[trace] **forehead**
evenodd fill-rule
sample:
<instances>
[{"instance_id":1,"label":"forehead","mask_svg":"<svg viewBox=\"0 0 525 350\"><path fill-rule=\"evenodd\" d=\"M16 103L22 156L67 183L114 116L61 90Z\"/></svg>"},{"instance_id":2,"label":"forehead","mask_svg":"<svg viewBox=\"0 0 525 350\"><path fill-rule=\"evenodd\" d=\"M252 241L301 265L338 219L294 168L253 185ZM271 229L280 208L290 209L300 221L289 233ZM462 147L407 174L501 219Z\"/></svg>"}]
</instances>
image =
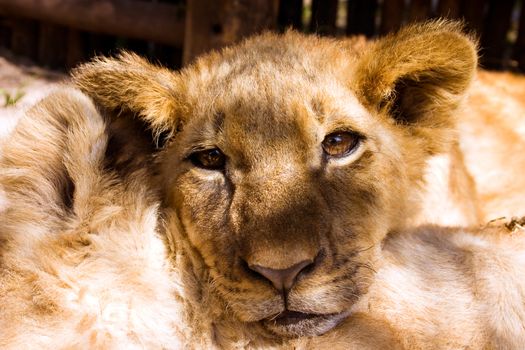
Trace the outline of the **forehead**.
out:
<instances>
[{"instance_id":1,"label":"forehead","mask_svg":"<svg viewBox=\"0 0 525 350\"><path fill-rule=\"evenodd\" d=\"M302 101L313 98L320 93L332 92L336 95L339 89L351 80L356 54L355 50L335 41L313 37L308 37L295 33L288 33L284 35L275 35L269 34L256 37L241 44L203 57L183 72L182 76L185 87L186 99L192 106L193 111L198 113L201 109L221 103L223 109L230 109L238 104L242 106L270 101L281 106L290 104L291 100L298 99Z\"/></svg>"},{"instance_id":2,"label":"forehead","mask_svg":"<svg viewBox=\"0 0 525 350\"><path fill-rule=\"evenodd\" d=\"M311 132L318 126L336 124L342 120L351 119L357 124L361 122L365 113L352 91L348 88L355 60L352 52L331 41L325 41L316 38L310 39L294 34L283 36L264 36L218 54L212 54L202 59L195 65L183 73L187 107L192 119L200 124L202 137L210 139L219 135L223 138L239 138L238 143L249 136L252 145L259 141L265 144L269 142L276 143L286 138L288 144L293 140L301 140L318 137Z\"/></svg>"}]
</instances>

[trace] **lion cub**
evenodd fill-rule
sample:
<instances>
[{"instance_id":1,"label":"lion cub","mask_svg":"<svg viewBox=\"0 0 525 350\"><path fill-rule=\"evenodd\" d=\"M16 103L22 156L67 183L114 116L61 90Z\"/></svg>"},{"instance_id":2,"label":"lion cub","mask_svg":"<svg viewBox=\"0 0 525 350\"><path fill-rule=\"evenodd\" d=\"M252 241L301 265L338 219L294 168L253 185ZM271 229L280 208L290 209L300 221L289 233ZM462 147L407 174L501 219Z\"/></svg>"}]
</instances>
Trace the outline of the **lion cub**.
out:
<instances>
[{"instance_id":1,"label":"lion cub","mask_svg":"<svg viewBox=\"0 0 525 350\"><path fill-rule=\"evenodd\" d=\"M410 223L440 221L420 208L433 184L425 183L428 161L437 156L457 153L454 115L474 75L477 59L475 46L456 23L434 22L407 28L357 51L353 43L306 36L291 32L282 35L266 34L204 57L179 73L156 67L129 53L114 59L100 59L76 69L74 81L84 94L70 88L52 95L31 110L7 142L0 165L0 183L5 204L0 223L0 304L8 306L0 313L1 347L182 348L378 348L413 348L516 347L523 343L523 260L523 235L427 227L408 229ZM467 190L462 201L455 190L438 202L466 222L475 221L476 207ZM471 180L457 168L452 168L467 186Z\"/></svg>"}]
</instances>

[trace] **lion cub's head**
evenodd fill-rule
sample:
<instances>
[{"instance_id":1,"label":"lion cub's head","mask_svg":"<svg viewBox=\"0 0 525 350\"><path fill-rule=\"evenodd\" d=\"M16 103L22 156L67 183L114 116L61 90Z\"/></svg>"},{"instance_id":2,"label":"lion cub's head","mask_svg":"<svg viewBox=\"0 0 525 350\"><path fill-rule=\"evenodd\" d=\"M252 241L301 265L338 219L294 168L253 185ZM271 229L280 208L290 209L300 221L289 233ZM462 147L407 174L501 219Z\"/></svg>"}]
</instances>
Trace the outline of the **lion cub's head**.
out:
<instances>
[{"instance_id":1,"label":"lion cub's head","mask_svg":"<svg viewBox=\"0 0 525 350\"><path fill-rule=\"evenodd\" d=\"M250 39L239 45L205 56L181 72L173 72L151 65L133 54L123 54L115 59L102 59L81 67L74 73L77 85L114 117L134 116L151 131L151 138L160 143L155 151L164 193L168 232L177 247L182 247L202 269L203 283L209 283L238 320L260 326L274 333L289 336L321 334L332 328L347 315L350 306L366 290L380 257L381 243L388 232L399 227L417 211L416 200L427 156L446 151L453 140L453 112L469 84L476 68L476 47L456 24L435 22L407 28L356 51L354 43L288 33L281 35L267 34Z\"/></svg>"}]
</instances>

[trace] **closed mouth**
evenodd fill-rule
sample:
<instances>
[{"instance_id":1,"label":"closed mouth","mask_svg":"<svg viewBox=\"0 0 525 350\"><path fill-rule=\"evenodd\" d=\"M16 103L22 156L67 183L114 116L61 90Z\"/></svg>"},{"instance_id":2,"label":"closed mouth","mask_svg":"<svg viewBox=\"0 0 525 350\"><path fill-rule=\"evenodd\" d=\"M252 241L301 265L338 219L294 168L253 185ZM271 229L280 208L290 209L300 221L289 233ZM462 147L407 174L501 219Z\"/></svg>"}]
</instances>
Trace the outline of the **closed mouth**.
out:
<instances>
[{"instance_id":1,"label":"closed mouth","mask_svg":"<svg viewBox=\"0 0 525 350\"><path fill-rule=\"evenodd\" d=\"M265 327L272 332L280 335L290 337L319 335L328 331L336 326L349 315L349 312L326 314L322 314L306 313L287 310L277 315L262 321Z\"/></svg>"},{"instance_id":2,"label":"closed mouth","mask_svg":"<svg viewBox=\"0 0 525 350\"><path fill-rule=\"evenodd\" d=\"M320 318L326 318L331 316L334 314L320 315L322 314L301 313L303 312L292 311L286 310L278 315L277 317L273 318L273 321L278 324L283 326L297 323L303 321L308 320L312 320Z\"/></svg>"}]
</instances>

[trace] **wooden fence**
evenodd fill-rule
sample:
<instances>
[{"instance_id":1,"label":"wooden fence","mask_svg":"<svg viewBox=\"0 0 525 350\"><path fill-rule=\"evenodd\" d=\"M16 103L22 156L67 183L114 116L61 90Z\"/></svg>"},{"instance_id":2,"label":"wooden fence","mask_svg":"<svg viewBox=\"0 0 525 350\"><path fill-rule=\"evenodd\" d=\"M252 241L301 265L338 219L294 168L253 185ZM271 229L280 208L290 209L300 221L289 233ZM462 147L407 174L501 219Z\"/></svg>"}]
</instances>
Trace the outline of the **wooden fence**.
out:
<instances>
[{"instance_id":1,"label":"wooden fence","mask_svg":"<svg viewBox=\"0 0 525 350\"><path fill-rule=\"evenodd\" d=\"M361 34L372 37L390 32L407 23L438 17L445 17L464 20L468 28L480 37L482 63L486 68L525 69L525 8L522 4L524 0L185 0L0 0L0 46L8 49L19 55L26 56L40 64L56 68L69 68L97 54L111 54L123 48L132 50L176 69L190 61L198 54L233 43L246 36L266 29L282 31L289 26L302 31L336 36Z\"/></svg>"}]
</instances>

